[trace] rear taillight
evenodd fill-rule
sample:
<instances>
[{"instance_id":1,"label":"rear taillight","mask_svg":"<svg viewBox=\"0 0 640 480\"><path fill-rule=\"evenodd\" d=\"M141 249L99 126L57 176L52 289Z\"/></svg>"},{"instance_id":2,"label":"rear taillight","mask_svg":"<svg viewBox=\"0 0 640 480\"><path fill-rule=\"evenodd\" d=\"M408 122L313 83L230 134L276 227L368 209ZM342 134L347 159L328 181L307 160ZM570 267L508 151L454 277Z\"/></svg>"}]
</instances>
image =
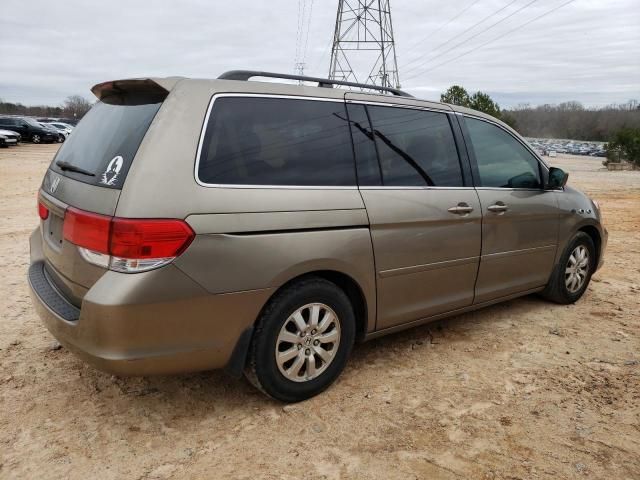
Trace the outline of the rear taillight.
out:
<instances>
[{"instance_id":1,"label":"rear taillight","mask_svg":"<svg viewBox=\"0 0 640 480\"><path fill-rule=\"evenodd\" d=\"M66 240L78 246L83 247L92 251L104 254L109 254L109 240L112 217L87 212L73 208L68 208L65 214L63 229L63 235Z\"/></svg>"},{"instance_id":2,"label":"rear taillight","mask_svg":"<svg viewBox=\"0 0 640 480\"><path fill-rule=\"evenodd\" d=\"M47 219L49 215L49 211L47 207L40 201L38 201L38 213L41 220L45 220Z\"/></svg>"},{"instance_id":3,"label":"rear taillight","mask_svg":"<svg viewBox=\"0 0 640 480\"><path fill-rule=\"evenodd\" d=\"M188 224L181 220L142 220L114 218L112 224L110 251L111 255L127 258L141 259L175 257L181 254L192 240L194 234Z\"/></svg>"},{"instance_id":4,"label":"rear taillight","mask_svg":"<svg viewBox=\"0 0 640 480\"><path fill-rule=\"evenodd\" d=\"M63 231L64 238L79 247L84 259L92 263L122 272L139 272L165 265L178 256L188 247L195 235L187 223L182 220L172 219L129 219L99 215L69 207L65 216Z\"/></svg>"}]
</instances>

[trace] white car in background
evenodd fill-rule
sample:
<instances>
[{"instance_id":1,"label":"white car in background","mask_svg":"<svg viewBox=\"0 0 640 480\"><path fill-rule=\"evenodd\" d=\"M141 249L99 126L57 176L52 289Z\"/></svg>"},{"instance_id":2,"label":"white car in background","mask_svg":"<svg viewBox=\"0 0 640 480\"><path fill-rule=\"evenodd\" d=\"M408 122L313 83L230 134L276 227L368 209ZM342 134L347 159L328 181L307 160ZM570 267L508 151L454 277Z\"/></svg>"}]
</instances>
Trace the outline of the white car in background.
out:
<instances>
[{"instance_id":1,"label":"white car in background","mask_svg":"<svg viewBox=\"0 0 640 480\"><path fill-rule=\"evenodd\" d=\"M70 135L73 130L73 126L70 125L62 122L46 122L46 124L51 126L55 128L62 133L65 137L65 139Z\"/></svg>"},{"instance_id":2,"label":"white car in background","mask_svg":"<svg viewBox=\"0 0 640 480\"><path fill-rule=\"evenodd\" d=\"M18 145L21 139L21 135L18 133L10 130L0 129L0 147L6 147L16 145Z\"/></svg>"}]
</instances>

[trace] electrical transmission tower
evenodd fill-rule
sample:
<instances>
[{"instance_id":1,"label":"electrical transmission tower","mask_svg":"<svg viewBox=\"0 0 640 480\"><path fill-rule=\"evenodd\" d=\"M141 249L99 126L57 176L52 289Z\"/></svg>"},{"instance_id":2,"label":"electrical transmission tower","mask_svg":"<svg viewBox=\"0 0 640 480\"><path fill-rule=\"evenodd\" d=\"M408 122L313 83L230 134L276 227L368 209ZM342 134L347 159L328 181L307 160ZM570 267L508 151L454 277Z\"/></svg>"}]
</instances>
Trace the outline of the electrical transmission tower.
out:
<instances>
[{"instance_id":1,"label":"electrical transmission tower","mask_svg":"<svg viewBox=\"0 0 640 480\"><path fill-rule=\"evenodd\" d=\"M364 82L387 87L400 88L390 7L390 0L339 0L330 64L329 79L335 79L359 82L358 77L355 72L369 72Z\"/></svg>"}]
</instances>

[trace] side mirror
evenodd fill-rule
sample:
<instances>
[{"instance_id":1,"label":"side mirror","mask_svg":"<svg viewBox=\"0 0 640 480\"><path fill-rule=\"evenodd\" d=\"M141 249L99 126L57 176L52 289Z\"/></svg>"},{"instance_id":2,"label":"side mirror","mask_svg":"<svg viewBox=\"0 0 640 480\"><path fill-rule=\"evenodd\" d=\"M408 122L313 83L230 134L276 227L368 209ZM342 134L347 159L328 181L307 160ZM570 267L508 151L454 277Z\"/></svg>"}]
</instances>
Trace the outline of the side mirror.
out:
<instances>
[{"instance_id":1,"label":"side mirror","mask_svg":"<svg viewBox=\"0 0 640 480\"><path fill-rule=\"evenodd\" d=\"M559 189L563 188L566 184L568 179L568 173L564 172L562 169L554 167L549 168L549 173L547 183L544 188L547 190L552 190Z\"/></svg>"}]
</instances>

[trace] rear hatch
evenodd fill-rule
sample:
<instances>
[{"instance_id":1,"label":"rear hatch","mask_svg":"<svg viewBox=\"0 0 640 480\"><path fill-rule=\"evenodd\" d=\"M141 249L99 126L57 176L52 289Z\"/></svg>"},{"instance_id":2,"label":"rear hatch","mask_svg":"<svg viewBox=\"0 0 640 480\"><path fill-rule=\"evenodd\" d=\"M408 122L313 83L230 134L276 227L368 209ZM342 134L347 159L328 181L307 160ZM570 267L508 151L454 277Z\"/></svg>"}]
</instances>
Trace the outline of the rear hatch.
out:
<instances>
[{"instance_id":1,"label":"rear hatch","mask_svg":"<svg viewBox=\"0 0 640 480\"><path fill-rule=\"evenodd\" d=\"M107 271L107 266L95 258L86 258L92 254L78 248L76 244L70 242L70 220L76 212L76 237L78 219L106 219L114 215L122 187L144 137L168 93L167 89L150 80L125 80L99 84L92 89L99 100L83 118L56 154L44 178L39 199L39 211L41 219L42 245L45 258L45 271L50 279L72 303L79 307L85 292ZM85 224L84 236L95 236L88 241L98 241L100 224L110 230L110 223Z\"/></svg>"}]
</instances>

